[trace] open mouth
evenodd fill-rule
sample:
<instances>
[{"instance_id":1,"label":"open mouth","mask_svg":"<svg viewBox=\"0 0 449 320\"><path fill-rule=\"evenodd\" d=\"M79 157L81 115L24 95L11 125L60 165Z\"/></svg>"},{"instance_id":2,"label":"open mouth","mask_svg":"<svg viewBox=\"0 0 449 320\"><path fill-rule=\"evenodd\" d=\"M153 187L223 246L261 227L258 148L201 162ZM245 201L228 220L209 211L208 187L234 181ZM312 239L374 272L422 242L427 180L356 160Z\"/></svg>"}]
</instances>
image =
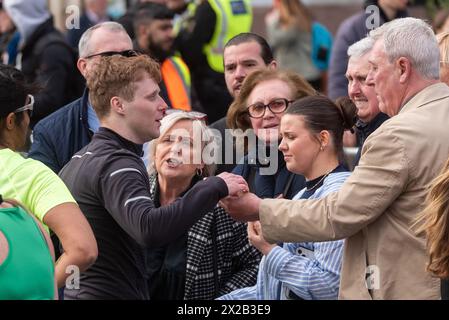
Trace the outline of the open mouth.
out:
<instances>
[{"instance_id":1,"label":"open mouth","mask_svg":"<svg viewBox=\"0 0 449 320\"><path fill-rule=\"evenodd\" d=\"M267 124L269 125L264 125L263 128L266 129L274 129L279 127L279 125L277 124Z\"/></svg>"},{"instance_id":2,"label":"open mouth","mask_svg":"<svg viewBox=\"0 0 449 320\"><path fill-rule=\"evenodd\" d=\"M168 158L170 159L166 160L167 163L170 168L175 168L182 164L183 163L179 160L174 158Z\"/></svg>"}]
</instances>

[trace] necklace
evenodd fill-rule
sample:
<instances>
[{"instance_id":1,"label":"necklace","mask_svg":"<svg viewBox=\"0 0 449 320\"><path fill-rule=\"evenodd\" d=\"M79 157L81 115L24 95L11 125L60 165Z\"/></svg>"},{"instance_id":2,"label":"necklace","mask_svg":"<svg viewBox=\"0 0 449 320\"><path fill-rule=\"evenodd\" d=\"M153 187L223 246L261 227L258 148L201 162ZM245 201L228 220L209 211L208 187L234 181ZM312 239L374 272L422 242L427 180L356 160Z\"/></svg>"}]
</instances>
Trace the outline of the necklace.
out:
<instances>
[{"instance_id":1,"label":"necklace","mask_svg":"<svg viewBox=\"0 0 449 320\"><path fill-rule=\"evenodd\" d=\"M314 190L326 177L334 170L330 171L326 174L315 184L311 187L310 188L306 188L306 191L309 191Z\"/></svg>"}]
</instances>

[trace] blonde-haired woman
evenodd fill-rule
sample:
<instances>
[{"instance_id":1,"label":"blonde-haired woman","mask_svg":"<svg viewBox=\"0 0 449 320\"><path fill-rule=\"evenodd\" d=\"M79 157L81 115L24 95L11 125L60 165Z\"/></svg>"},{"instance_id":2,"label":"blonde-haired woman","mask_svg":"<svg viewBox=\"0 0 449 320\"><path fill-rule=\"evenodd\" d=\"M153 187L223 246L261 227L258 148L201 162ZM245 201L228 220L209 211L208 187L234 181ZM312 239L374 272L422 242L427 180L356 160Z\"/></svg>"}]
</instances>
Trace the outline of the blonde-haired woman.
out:
<instances>
[{"instance_id":1,"label":"blonde-haired woman","mask_svg":"<svg viewBox=\"0 0 449 320\"><path fill-rule=\"evenodd\" d=\"M420 216L418 221L424 223L418 228L418 233L425 232L427 239L427 245L429 256L427 270L436 276L442 279L441 295L443 300L449 300L449 158L440 175L434 181L431 186L427 199L427 205Z\"/></svg>"},{"instance_id":2,"label":"blonde-haired woman","mask_svg":"<svg viewBox=\"0 0 449 320\"><path fill-rule=\"evenodd\" d=\"M449 32L447 31L437 35L437 39L439 47L440 53L440 80L445 83L449 85Z\"/></svg>"},{"instance_id":3,"label":"blonde-haired woman","mask_svg":"<svg viewBox=\"0 0 449 320\"><path fill-rule=\"evenodd\" d=\"M221 207L217 206L190 228L188 232L167 246L148 249L147 265L151 299L174 300L187 299L213 299L238 287L243 287L254 284L256 280L258 264L262 255L248 243L246 224L235 222ZM212 137L199 113L191 112L175 112L168 115L161 121L160 136L150 144L150 159L149 165L151 196L156 206L165 206L175 201L199 181L213 174L214 170L213 158L207 159Z\"/></svg>"}]
</instances>

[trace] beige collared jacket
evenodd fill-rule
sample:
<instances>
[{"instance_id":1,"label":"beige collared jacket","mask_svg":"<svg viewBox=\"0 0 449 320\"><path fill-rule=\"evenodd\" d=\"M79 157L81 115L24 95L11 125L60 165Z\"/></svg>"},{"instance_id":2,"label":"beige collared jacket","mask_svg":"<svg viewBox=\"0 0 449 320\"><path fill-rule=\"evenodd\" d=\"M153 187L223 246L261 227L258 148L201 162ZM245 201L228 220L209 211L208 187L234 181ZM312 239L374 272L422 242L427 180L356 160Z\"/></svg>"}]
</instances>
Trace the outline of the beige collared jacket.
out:
<instances>
[{"instance_id":1,"label":"beige collared jacket","mask_svg":"<svg viewBox=\"0 0 449 320\"><path fill-rule=\"evenodd\" d=\"M418 213L424 208L428 184L438 175L449 155L449 87L442 83L438 83L425 88L406 103L398 114L386 122L371 135L364 144L359 165L345 182L340 191L321 199L292 201L271 199L262 201L260 208L260 217L265 238L269 241L299 242L306 241L324 241L346 238L341 276L339 299L440 299L440 280L432 277L425 270L427 260L425 238L417 236L411 226Z\"/></svg>"}]
</instances>

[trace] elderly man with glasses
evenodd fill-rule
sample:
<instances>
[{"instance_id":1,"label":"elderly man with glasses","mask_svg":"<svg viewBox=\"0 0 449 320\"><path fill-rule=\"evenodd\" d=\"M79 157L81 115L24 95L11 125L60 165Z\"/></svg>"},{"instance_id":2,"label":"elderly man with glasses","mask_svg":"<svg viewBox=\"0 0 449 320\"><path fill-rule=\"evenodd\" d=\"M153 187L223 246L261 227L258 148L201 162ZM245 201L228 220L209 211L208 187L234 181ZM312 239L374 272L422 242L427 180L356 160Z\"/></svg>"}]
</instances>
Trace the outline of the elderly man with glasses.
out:
<instances>
[{"instance_id":1,"label":"elderly man with glasses","mask_svg":"<svg viewBox=\"0 0 449 320\"><path fill-rule=\"evenodd\" d=\"M86 89L83 96L57 111L41 121L34 127L33 136L33 142L29 154L31 158L41 161L57 174L74 154L90 142L93 135L99 129L99 122L96 114L89 101L89 93ZM105 22L90 28L82 36L79 43L79 51L80 57L76 65L86 79L95 67L101 57L119 55L127 57L136 56L132 42L125 30L120 24L113 22Z\"/></svg>"}]
</instances>

